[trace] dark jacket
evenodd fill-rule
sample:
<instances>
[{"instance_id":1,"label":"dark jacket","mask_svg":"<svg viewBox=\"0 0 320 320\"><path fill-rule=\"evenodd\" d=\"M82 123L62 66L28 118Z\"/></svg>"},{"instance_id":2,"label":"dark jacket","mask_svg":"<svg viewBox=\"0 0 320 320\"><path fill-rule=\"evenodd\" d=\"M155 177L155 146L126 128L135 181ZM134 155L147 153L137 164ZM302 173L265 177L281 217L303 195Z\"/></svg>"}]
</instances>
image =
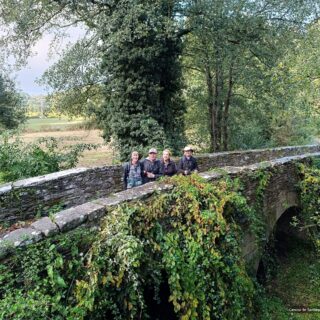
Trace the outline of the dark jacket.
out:
<instances>
[{"instance_id":1,"label":"dark jacket","mask_svg":"<svg viewBox=\"0 0 320 320\"><path fill-rule=\"evenodd\" d=\"M131 164L131 160L130 162L125 163L123 167L124 169L123 181L124 185L124 189L127 189L128 178ZM142 182L143 180L143 164L140 160L138 163L140 166L142 178Z\"/></svg>"},{"instance_id":2,"label":"dark jacket","mask_svg":"<svg viewBox=\"0 0 320 320\"><path fill-rule=\"evenodd\" d=\"M161 173L165 176L172 176L177 173L177 170L175 162L171 160L169 160L169 162L166 166L163 160L161 160Z\"/></svg>"},{"instance_id":3,"label":"dark jacket","mask_svg":"<svg viewBox=\"0 0 320 320\"><path fill-rule=\"evenodd\" d=\"M143 162L143 169L144 171L149 172L155 174L155 178L148 178L146 174L144 174L143 179L143 183L151 182L156 180L157 179L161 176L162 176L161 169L161 165L160 160L150 161L147 157Z\"/></svg>"},{"instance_id":4,"label":"dark jacket","mask_svg":"<svg viewBox=\"0 0 320 320\"><path fill-rule=\"evenodd\" d=\"M198 170L197 160L193 157L191 156L188 160L184 155L180 160L178 166L178 172L184 174L185 174L184 171L188 171L187 175L188 174L191 174L194 170Z\"/></svg>"}]
</instances>

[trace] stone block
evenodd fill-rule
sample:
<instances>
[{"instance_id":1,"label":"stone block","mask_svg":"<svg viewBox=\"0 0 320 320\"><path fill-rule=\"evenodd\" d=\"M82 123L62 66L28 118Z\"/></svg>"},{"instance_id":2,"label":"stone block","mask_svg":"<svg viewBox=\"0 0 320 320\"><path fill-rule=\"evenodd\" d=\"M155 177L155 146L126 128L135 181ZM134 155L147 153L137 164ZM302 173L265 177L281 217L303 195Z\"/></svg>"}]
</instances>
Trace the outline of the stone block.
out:
<instances>
[{"instance_id":1,"label":"stone block","mask_svg":"<svg viewBox=\"0 0 320 320\"><path fill-rule=\"evenodd\" d=\"M120 197L116 195L112 195L104 198L101 198L91 201L96 204L101 205L104 207L108 207L117 205L121 203L122 201Z\"/></svg>"},{"instance_id":2,"label":"stone block","mask_svg":"<svg viewBox=\"0 0 320 320\"><path fill-rule=\"evenodd\" d=\"M43 237L40 231L34 229L29 227L30 228L23 228L15 230L9 233L3 237L0 241L6 245L15 247L22 246L36 242L40 241Z\"/></svg>"},{"instance_id":3,"label":"stone block","mask_svg":"<svg viewBox=\"0 0 320 320\"><path fill-rule=\"evenodd\" d=\"M53 220L57 225L59 227L60 231L65 232L69 230L73 229L80 225L84 223L90 218L90 221L94 219L98 216L102 214L104 207L98 204L90 202L81 205L64 210L55 215Z\"/></svg>"},{"instance_id":4,"label":"stone block","mask_svg":"<svg viewBox=\"0 0 320 320\"><path fill-rule=\"evenodd\" d=\"M88 216L88 221L91 221L96 220L104 216L106 212L105 208L103 205L92 202L88 202L86 205L88 212L87 210Z\"/></svg>"},{"instance_id":5,"label":"stone block","mask_svg":"<svg viewBox=\"0 0 320 320\"><path fill-rule=\"evenodd\" d=\"M59 229L57 225L48 217L44 217L31 224L31 226L30 227L40 232L46 237L52 236L53 235L59 232Z\"/></svg>"},{"instance_id":6,"label":"stone block","mask_svg":"<svg viewBox=\"0 0 320 320\"><path fill-rule=\"evenodd\" d=\"M7 184L0 185L0 197L3 194L4 195L11 191L12 189L12 185L11 183L7 183Z\"/></svg>"}]
</instances>

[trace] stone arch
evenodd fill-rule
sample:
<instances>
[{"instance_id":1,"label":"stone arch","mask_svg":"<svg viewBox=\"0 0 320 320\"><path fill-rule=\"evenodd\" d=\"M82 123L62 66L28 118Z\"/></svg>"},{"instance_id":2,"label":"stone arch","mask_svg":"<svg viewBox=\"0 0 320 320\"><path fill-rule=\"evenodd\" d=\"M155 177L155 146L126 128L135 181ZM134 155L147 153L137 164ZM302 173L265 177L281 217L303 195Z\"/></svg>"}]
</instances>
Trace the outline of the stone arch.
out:
<instances>
[{"instance_id":1,"label":"stone arch","mask_svg":"<svg viewBox=\"0 0 320 320\"><path fill-rule=\"evenodd\" d=\"M264 193L262 212L263 218L266 222L265 227L265 238L266 244L279 220L291 208L299 208L299 201L298 194L292 185L293 184L288 185L286 180L282 181L272 181L268 186ZM249 266L249 270L252 275L256 275L261 258L261 251L259 248L254 235L247 231L244 235L244 240L242 246L243 255Z\"/></svg>"},{"instance_id":2,"label":"stone arch","mask_svg":"<svg viewBox=\"0 0 320 320\"><path fill-rule=\"evenodd\" d=\"M266 238L268 239L279 221L285 215L293 208L299 208L299 202L298 193L294 190L287 190L283 189L281 190L277 190L270 192L266 192L266 196L264 200L264 214L266 218ZM287 186L290 188L291 186Z\"/></svg>"},{"instance_id":3,"label":"stone arch","mask_svg":"<svg viewBox=\"0 0 320 320\"><path fill-rule=\"evenodd\" d=\"M264 262L262 258L266 250L271 254L277 257L278 261L282 259L287 257L287 254L293 247L297 242L296 241L308 241L308 236L306 232L300 230L292 225L292 220L294 216L298 216L302 209L298 206L291 206L284 211L278 218L271 231L265 245L264 252L261 253L260 258L257 265L256 273L257 279L261 281L265 278L266 274L266 265L264 265L265 261Z\"/></svg>"}]
</instances>

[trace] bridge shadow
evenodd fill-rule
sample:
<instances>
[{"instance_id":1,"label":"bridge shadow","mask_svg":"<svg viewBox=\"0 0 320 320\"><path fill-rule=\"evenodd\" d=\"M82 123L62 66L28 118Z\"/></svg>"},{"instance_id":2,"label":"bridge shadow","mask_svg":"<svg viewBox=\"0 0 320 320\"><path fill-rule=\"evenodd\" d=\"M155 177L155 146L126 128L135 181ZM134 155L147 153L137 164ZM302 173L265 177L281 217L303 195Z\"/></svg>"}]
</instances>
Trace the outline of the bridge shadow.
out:
<instances>
[{"instance_id":1,"label":"bridge shadow","mask_svg":"<svg viewBox=\"0 0 320 320\"><path fill-rule=\"evenodd\" d=\"M155 289L149 286L145 290L144 295L147 307L147 312L151 320L176 320L179 318L175 315L173 304L169 302L170 290L168 282L168 278L165 272L163 270L162 275L163 280L160 286L158 294L156 295ZM155 299L155 296L158 296L158 299Z\"/></svg>"},{"instance_id":2,"label":"bridge shadow","mask_svg":"<svg viewBox=\"0 0 320 320\"><path fill-rule=\"evenodd\" d=\"M297 244L302 242L309 243L306 232L302 232L296 227L292 225L293 219L295 216L299 216L300 210L298 207L291 207L283 213L276 223L265 246L264 251L260 260L259 263L256 275L258 282L263 285L275 276L277 272L278 266L286 260L290 251L292 251Z\"/></svg>"}]
</instances>

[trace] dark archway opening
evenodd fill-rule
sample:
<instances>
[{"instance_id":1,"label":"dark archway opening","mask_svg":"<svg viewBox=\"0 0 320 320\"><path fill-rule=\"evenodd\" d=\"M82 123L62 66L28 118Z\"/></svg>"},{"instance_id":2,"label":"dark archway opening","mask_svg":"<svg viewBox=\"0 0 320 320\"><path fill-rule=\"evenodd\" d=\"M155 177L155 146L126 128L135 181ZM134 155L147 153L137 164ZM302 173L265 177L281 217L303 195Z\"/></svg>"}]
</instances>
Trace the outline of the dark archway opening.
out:
<instances>
[{"instance_id":1,"label":"dark archway opening","mask_svg":"<svg viewBox=\"0 0 320 320\"><path fill-rule=\"evenodd\" d=\"M284 261L287 257L288 253L296 246L297 242L308 242L308 238L306 233L299 231L297 227L293 226L292 222L295 216L299 216L300 210L298 207L291 207L284 212L278 220L265 246L264 251L258 266L257 273L257 279L260 284L265 284L268 279L273 277L277 271L279 264Z\"/></svg>"},{"instance_id":2,"label":"dark archway opening","mask_svg":"<svg viewBox=\"0 0 320 320\"><path fill-rule=\"evenodd\" d=\"M168 282L168 278L165 272L163 270L162 275L162 281L160 285L159 292L156 293L154 288L149 286L145 290L144 294L147 307L147 313L151 319L156 320L176 320L179 318L175 315L173 304L169 302L170 290Z\"/></svg>"},{"instance_id":3,"label":"dark archway opening","mask_svg":"<svg viewBox=\"0 0 320 320\"><path fill-rule=\"evenodd\" d=\"M178 320L178 318L174 311L173 303L169 302L170 292L167 275L165 271L162 271L161 276L161 281L160 285L154 283L154 279L151 278L145 279L145 284L143 290L144 301L145 303L144 309L139 311L139 315L134 319L139 320L143 319L158 320ZM108 312L103 304L101 309L95 311L94 315L90 314L85 318L86 320L99 319L115 319L115 316L110 309L110 305L108 305ZM119 309L115 308L116 312L121 312L121 308L123 308L123 304L119 305ZM127 313L127 308L123 311ZM159 278L155 281L158 282Z\"/></svg>"}]
</instances>

